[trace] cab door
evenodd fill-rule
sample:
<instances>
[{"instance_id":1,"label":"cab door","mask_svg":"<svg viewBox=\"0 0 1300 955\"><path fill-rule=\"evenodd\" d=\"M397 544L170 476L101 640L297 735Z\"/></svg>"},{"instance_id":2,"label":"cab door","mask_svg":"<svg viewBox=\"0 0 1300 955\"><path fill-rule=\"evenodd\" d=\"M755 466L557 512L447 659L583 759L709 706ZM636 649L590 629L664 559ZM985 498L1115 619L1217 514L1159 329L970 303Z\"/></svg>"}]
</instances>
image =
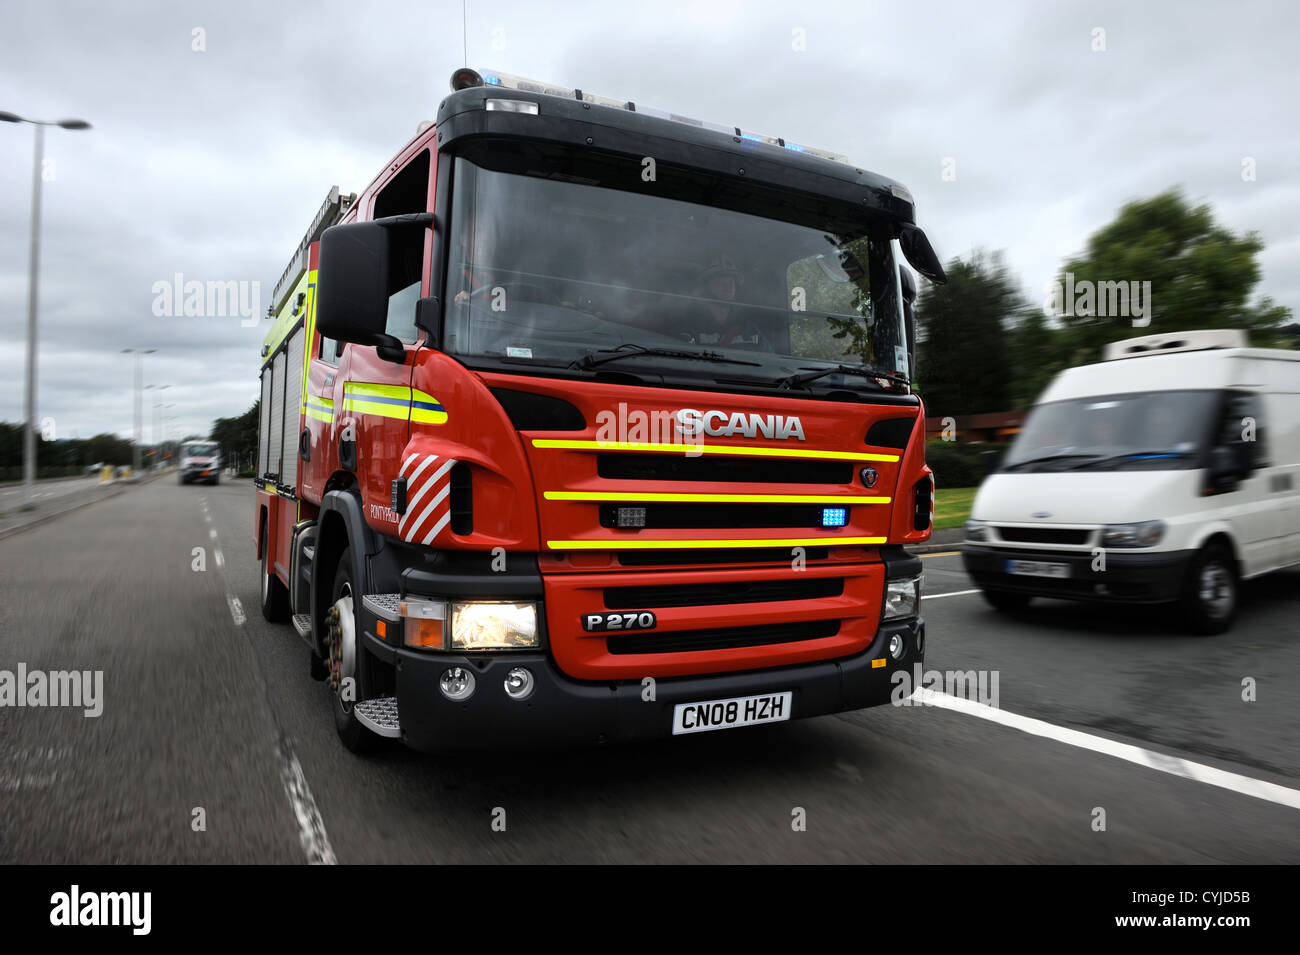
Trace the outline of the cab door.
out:
<instances>
[{"instance_id":1,"label":"cab door","mask_svg":"<svg viewBox=\"0 0 1300 955\"><path fill-rule=\"evenodd\" d=\"M380 357L375 347L348 343L342 346L330 396L331 455L336 472L354 473L361 492L364 518L378 533L397 534L398 515L391 509L391 483L398 477L402 453L409 439L414 355L424 334L415 327L416 300L428 294L432 230L399 230L390 265L387 332L403 342L404 354L401 364ZM434 189L434 167L429 134L408 147L370 195L359 202L364 220L430 211ZM322 377L322 395L327 391Z\"/></svg>"}]
</instances>

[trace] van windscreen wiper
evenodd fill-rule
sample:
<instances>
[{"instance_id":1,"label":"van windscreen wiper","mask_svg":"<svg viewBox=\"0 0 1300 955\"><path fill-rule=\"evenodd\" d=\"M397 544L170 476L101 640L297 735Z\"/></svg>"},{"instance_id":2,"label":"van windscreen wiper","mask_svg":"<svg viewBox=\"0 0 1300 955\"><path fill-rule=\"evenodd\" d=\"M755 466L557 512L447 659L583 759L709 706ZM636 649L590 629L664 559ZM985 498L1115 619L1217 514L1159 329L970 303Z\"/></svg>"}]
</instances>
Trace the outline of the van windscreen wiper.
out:
<instances>
[{"instance_id":1,"label":"van windscreen wiper","mask_svg":"<svg viewBox=\"0 0 1300 955\"><path fill-rule=\"evenodd\" d=\"M1165 449L1167 450L1139 451L1132 451L1103 457L1099 457L1092 460L1084 461L1072 466L1066 470L1077 470L1107 465L1132 460L1173 459L1189 457L1187 452Z\"/></svg>"},{"instance_id":2,"label":"van windscreen wiper","mask_svg":"<svg viewBox=\"0 0 1300 955\"><path fill-rule=\"evenodd\" d=\"M1021 469L1031 465L1078 458L1086 458L1100 461L1100 456L1094 454L1080 453L1066 453L1049 455L1033 458L1003 466L1000 470L1007 471L1012 471Z\"/></svg>"},{"instance_id":3,"label":"van windscreen wiper","mask_svg":"<svg viewBox=\"0 0 1300 955\"><path fill-rule=\"evenodd\" d=\"M707 351L700 352L653 347L646 347L629 343L609 351L614 352L598 358L590 353L570 363L569 367L586 370L610 362L632 357L647 356L675 358L761 367L761 363L729 358L717 352Z\"/></svg>"}]
</instances>

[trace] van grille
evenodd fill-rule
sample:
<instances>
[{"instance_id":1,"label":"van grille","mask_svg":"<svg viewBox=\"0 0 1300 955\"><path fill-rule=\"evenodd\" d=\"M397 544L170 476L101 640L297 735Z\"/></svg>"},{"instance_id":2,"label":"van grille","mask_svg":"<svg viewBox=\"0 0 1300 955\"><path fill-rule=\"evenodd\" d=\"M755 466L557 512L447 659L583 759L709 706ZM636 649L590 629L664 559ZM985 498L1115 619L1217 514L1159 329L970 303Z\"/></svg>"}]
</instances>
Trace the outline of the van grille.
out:
<instances>
[{"instance_id":1,"label":"van grille","mask_svg":"<svg viewBox=\"0 0 1300 955\"><path fill-rule=\"evenodd\" d=\"M998 526L997 532L1001 540L1011 542L1035 543L1069 545L1085 545L1093 532L1088 529L1069 529L1006 527Z\"/></svg>"}]
</instances>

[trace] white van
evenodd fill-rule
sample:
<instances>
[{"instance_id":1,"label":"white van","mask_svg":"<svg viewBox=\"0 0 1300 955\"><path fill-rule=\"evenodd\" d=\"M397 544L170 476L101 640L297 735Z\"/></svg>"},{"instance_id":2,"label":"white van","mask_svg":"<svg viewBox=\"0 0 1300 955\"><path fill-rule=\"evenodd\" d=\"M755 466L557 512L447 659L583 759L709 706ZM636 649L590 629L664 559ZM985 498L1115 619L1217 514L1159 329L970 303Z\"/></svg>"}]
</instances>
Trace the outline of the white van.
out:
<instances>
[{"instance_id":1,"label":"white van","mask_svg":"<svg viewBox=\"0 0 1300 955\"><path fill-rule=\"evenodd\" d=\"M1136 603L1176 602L1194 632L1219 633L1229 629L1238 606L1239 581L1300 562L1300 351L1250 349L1241 330L1206 330L1148 336L1107 345L1102 362L1063 371L1039 397L1015 443L977 492L962 549L964 565L991 605L1003 611L1023 608L1034 596Z\"/></svg>"}]
</instances>

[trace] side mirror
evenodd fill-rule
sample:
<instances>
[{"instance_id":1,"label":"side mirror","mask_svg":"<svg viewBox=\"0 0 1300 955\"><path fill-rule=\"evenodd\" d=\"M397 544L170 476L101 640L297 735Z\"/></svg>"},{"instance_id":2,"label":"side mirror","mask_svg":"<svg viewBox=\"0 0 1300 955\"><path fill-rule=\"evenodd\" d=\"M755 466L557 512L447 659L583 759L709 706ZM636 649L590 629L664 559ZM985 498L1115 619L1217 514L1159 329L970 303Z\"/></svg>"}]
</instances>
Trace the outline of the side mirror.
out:
<instances>
[{"instance_id":1,"label":"side mirror","mask_svg":"<svg viewBox=\"0 0 1300 955\"><path fill-rule=\"evenodd\" d=\"M918 227L909 223L901 224L899 239L901 248L908 263L922 275L936 284L946 284L946 275L938 258L924 232Z\"/></svg>"},{"instance_id":2,"label":"side mirror","mask_svg":"<svg viewBox=\"0 0 1300 955\"><path fill-rule=\"evenodd\" d=\"M400 340L385 331L387 325L392 251L396 230L430 226L435 218L429 212L364 222L337 225L325 230L321 238L317 295L317 326L324 337L361 345L378 347L381 357L401 361L404 354Z\"/></svg>"},{"instance_id":3,"label":"side mirror","mask_svg":"<svg viewBox=\"0 0 1300 955\"><path fill-rule=\"evenodd\" d=\"M1228 445L1220 445L1213 448L1210 453L1209 470L1209 481L1212 488L1217 491L1234 490L1236 485L1250 470L1245 455L1246 450L1244 442L1233 442Z\"/></svg>"}]
</instances>

